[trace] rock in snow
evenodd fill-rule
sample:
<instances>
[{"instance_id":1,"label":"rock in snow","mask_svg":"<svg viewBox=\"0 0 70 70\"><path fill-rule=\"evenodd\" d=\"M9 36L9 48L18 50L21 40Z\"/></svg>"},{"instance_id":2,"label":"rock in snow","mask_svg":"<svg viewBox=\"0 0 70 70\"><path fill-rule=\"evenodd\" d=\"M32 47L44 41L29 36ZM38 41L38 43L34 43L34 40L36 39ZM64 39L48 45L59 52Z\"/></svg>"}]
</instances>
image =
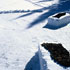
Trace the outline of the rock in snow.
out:
<instances>
[{"instance_id":1,"label":"rock in snow","mask_svg":"<svg viewBox=\"0 0 70 70\"><path fill-rule=\"evenodd\" d=\"M50 55L53 60L59 64L66 67L70 67L70 58L69 53L62 45L62 44L49 43L43 43L42 46L50 52Z\"/></svg>"}]
</instances>

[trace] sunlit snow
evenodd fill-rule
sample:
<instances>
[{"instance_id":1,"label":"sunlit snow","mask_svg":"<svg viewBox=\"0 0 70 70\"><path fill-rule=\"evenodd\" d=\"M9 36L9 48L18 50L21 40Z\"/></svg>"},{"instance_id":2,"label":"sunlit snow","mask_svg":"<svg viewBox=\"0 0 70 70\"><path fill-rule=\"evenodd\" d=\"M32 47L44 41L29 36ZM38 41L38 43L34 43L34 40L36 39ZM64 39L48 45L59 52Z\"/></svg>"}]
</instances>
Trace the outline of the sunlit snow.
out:
<instances>
[{"instance_id":1,"label":"sunlit snow","mask_svg":"<svg viewBox=\"0 0 70 70\"><path fill-rule=\"evenodd\" d=\"M39 24L29 29L26 29L27 26L40 15L48 11L48 9L40 12L38 12L39 10L37 9L40 9L44 7L47 7L54 4L59 2L58 0L54 0L46 2L48 1L46 0L0 0L0 11L8 11L12 10L10 11L19 10L28 10L30 11L23 13L25 12L21 13L22 12L18 13L8 13L0 14L0 70L26 70L24 69L29 70L42 70L40 69L48 70L46 69L53 70L70 70L70 68L66 68L66 69L56 63L53 63L55 62L51 60L49 52L43 48L42 48L40 44L44 42L49 42L54 43L52 42L58 43L62 43L65 48L69 51L70 49L70 24L67 25L67 26L54 30L49 29L47 28L43 28L47 23L47 19ZM37 11L35 12L31 12L32 10ZM17 19L14 19L18 17L21 17ZM44 2L39 2L42 1Z\"/></svg>"}]
</instances>

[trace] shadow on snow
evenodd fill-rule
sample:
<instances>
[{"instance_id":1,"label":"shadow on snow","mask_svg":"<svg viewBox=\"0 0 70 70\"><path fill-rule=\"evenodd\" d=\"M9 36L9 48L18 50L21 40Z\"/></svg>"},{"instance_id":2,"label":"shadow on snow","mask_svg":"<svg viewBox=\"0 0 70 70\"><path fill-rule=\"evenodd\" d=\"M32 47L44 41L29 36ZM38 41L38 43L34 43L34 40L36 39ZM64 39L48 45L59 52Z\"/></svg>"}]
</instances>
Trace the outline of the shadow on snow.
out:
<instances>
[{"instance_id":1,"label":"shadow on snow","mask_svg":"<svg viewBox=\"0 0 70 70\"><path fill-rule=\"evenodd\" d=\"M50 16L56 13L69 11L70 9L70 5L69 7L70 3L70 0L59 0L59 3L57 4L52 5L48 7L44 7L40 9L32 10L26 10L28 11L21 10L7 11L0 11L0 14L4 14L13 13L27 13L25 14L17 17L13 20L17 19L31 15L37 13L41 13L46 10L50 10L49 11L42 14L36 19L28 25L27 29L32 27L36 25L37 24L38 24L43 21L45 20ZM64 24L63 26L55 28L54 29L57 29L58 29L65 26ZM52 27L50 26L48 26L49 29L49 27L52 28L53 29Z\"/></svg>"},{"instance_id":2,"label":"shadow on snow","mask_svg":"<svg viewBox=\"0 0 70 70\"><path fill-rule=\"evenodd\" d=\"M50 16L56 13L69 11L70 7L69 4L70 6L70 0L60 0L58 5L57 6L55 5L57 7L51 6L53 7L49 8L49 11L39 16L37 19L30 23L31 24L27 27L30 28L34 26L34 25L38 24L43 21L45 20Z\"/></svg>"},{"instance_id":3,"label":"shadow on snow","mask_svg":"<svg viewBox=\"0 0 70 70\"><path fill-rule=\"evenodd\" d=\"M24 70L41 70L40 64L39 53L37 51L36 53L27 64ZM44 70L47 70L47 65L45 60L43 58L42 60L43 64L45 64Z\"/></svg>"},{"instance_id":4,"label":"shadow on snow","mask_svg":"<svg viewBox=\"0 0 70 70\"><path fill-rule=\"evenodd\" d=\"M59 26L54 26L47 24L42 28L46 28L54 30L64 27L70 23L65 23L67 24L63 24Z\"/></svg>"}]
</instances>

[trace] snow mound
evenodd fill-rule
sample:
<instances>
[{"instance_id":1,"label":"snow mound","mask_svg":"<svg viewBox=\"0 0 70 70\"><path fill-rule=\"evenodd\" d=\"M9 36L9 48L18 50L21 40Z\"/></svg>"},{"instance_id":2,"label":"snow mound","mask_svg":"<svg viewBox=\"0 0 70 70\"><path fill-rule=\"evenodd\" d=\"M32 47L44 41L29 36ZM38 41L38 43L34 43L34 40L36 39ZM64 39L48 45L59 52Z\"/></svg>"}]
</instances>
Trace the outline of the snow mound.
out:
<instances>
[{"instance_id":1,"label":"snow mound","mask_svg":"<svg viewBox=\"0 0 70 70\"><path fill-rule=\"evenodd\" d=\"M62 26L63 25L64 26L64 25L67 25L70 22L70 14L69 13L58 13L58 14L53 15L48 18L48 25L55 26L55 27ZM64 15L63 15L64 14ZM61 15L61 16L60 15ZM60 16L60 17L59 17Z\"/></svg>"}]
</instances>

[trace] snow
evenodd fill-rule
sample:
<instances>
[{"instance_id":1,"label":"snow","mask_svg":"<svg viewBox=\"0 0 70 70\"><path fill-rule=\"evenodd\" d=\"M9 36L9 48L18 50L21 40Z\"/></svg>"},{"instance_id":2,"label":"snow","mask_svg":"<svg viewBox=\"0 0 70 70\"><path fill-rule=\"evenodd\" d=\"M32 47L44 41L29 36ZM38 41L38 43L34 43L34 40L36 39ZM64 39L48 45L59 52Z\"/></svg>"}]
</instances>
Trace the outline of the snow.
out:
<instances>
[{"instance_id":1,"label":"snow","mask_svg":"<svg viewBox=\"0 0 70 70\"><path fill-rule=\"evenodd\" d=\"M39 5L32 4L39 1L40 0L33 0L35 1L31 0L11 0L13 1L9 0L1 0L0 3L0 10L21 10L19 9L24 10L22 9L27 10L29 10L38 9L42 7L42 4L41 6L42 3L41 3L39 7ZM47 2L49 3L45 2L44 3L48 3L46 4L47 5L43 4L44 7L49 6L47 4L50 4L51 5L58 2L58 0L53 0L55 1Z\"/></svg>"},{"instance_id":2,"label":"snow","mask_svg":"<svg viewBox=\"0 0 70 70\"><path fill-rule=\"evenodd\" d=\"M48 25L55 26L55 27L58 27L62 25L62 26L67 24L70 23L70 14L69 13L66 13L66 15L60 17L61 18L53 17L54 15L51 16L48 18ZM55 14L56 15L56 14Z\"/></svg>"},{"instance_id":3,"label":"snow","mask_svg":"<svg viewBox=\"0 0 70 70\"><path fill-rule=\"evenodd\" d=\"M30 35L29 33L21 32L21 33L18 31L13 30L13 29L14 28L10 29L12 27L11 25L9 29L7 26L3 25L5 27L2 28L1 26L0 31L0 46L1 44L0 50L1 48L0 53L0 57L1 55L0 59L1 63L0 62L0 69L3 70L1 68L4 68L4 70L6 69L13 70L17 68L18 70L20 70L18 69L23 70L25 66L24 65L26 64L27 60L29 60L30 57L34 55L34 54L36 50L37 51L36 47L33 47L33 45L32 40L31 39L32 39ZM32 50L33 48L35 51ZM29 43L30 45L31 46L28 45ZM32 47L32 49L29 48ZM9 64L8 65L8 66L5 65ZM5 24L8 22L4 23ZM9 22L8 25L10 24ZM6 27L8 28L3 28ZM25 53L28 52L30 53ZM31 40L30 42L29 40L30 40ZM27 38L28 36L28 39ZM31 56L28 56L29 55Z\"/></svg>"},{"instance_id":4,"label":"snow","mask_svg":"<svg viewBox=\"0 0 70 70\"><path fill-rule=\"evenodd\" d=\"M55 63L51 60L49 52L40 46L41 43L46 42L51 42L62 43L64 47L68 50L70 50L70 38L69 40L70 36L70 26L69 24L66 26L62 28L56 30L46 29L48 28L44 29L43 27L47 22L47 20L43 22L42 23L44 24L39 24L29 29L26 29L27 26L40 15L43 13L37 13L29 15L30 16L23 17L16 19L15 18L16 18L25 14L28 14L26 13L15 13L17 14L12 13L10 14L0 14L0 70L26 70L24 69L30 70L28 69L37 70L43 69L45 70L49 69L50 70L65 70L69 69L70 70L70 68L65 69L65 68L62 67ZM22 0L3 0L1 1L0 2L0 9L1 11L5 10L3 11L10 10L14 10L18 9L17 10L21 9L28 10L32 10L42 8L39 6L35 5L32 3L28 1ZM53 4L52 1L51 3ZM41 3L40 5L42 6ZM14 18L15 20L13 20ZM40 66L42 67L39 67Z\"/></svg>"},{"instance_id":5,"label":"snow","mask_svg":"<svg viewBox=\"0 0 70 70\"><path fill-rule=\"evenodd\" d=\"M0 1L0 10L15 10L19 9L17 10L21 9L22 11L22 9L26 10L31 9L32 10L33 9L37 9L38 6L34 6L34 5L30 3L25 0L11 0L13 1L9 0L4 0Z\"/></svg>"}]
</instances>

